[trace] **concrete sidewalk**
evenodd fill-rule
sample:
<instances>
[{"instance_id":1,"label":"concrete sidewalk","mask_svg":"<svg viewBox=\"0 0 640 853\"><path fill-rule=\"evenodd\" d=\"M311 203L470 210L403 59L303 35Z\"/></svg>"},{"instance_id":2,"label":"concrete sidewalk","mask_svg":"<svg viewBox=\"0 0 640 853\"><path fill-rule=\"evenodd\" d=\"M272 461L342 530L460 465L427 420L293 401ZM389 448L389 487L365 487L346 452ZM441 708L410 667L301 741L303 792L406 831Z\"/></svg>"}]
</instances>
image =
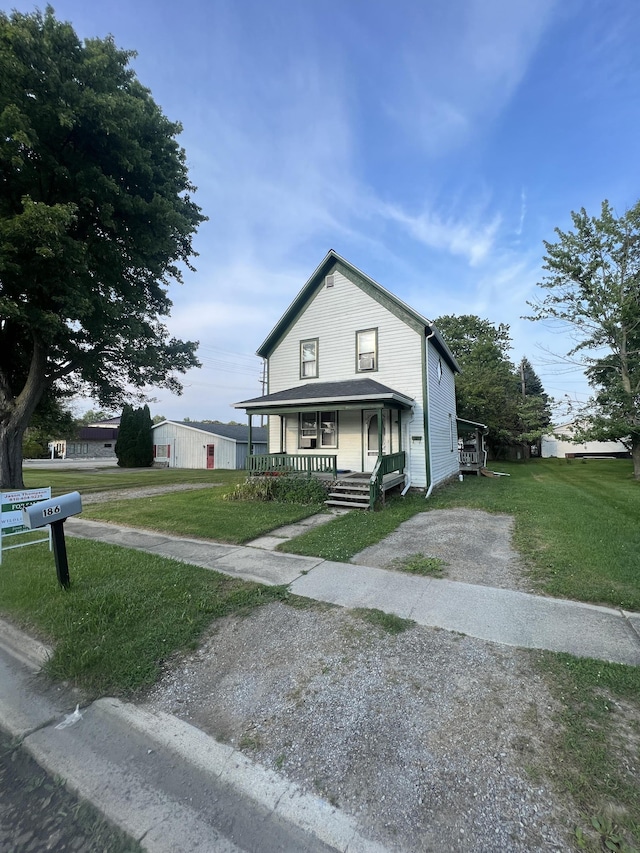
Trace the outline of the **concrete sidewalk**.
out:
<instances>
[{"instance_id":1,"label":"concrete sidewalk","mask_svg":"<svg viewBox=\"0 0 640 853\"><path fill-rule=\"evenodd\" d=\"M511 646L543 649L638 666L640 662L640 614L561 599L556 599L508 590L411 575L353 564L335 563L316 558L286 554L267 549L263 540L257 540L256 547L227 545L73 518L64 525L69 534L157 554L252 581L287 585L294 594L350 608L374 608L412 620L421 625L440 628ZM274 534L268 540L283 541Z\"/></svg>"}]
</instances>

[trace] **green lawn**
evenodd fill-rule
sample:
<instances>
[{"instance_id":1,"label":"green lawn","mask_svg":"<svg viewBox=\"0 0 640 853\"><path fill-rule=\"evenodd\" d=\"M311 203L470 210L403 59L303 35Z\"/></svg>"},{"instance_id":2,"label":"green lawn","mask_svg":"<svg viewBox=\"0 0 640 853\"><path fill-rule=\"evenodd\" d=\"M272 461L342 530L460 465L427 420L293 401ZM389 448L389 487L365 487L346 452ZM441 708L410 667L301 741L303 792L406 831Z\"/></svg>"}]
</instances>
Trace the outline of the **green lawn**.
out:
<instances>
[{"instance_id":1,"label":"green lawn","mask_svg":"<svg viewBox=\"0 0 640 853\"><path fill-rule=\"evenodd\" d=\"M511 476L498 478L466 477L463 483L455 482L434 492L427 503L422 495L392 499L385 510L374 513L351 513L280 546L284 551L346 561L363 548L380 540L403 521L420 511L462 506L512 514L515 518L515 541L541 591L556 596L640 610L640 483L633 480L631 462L624 460L592 460L585 462L550 459L519 463L494 463L493 468Z\"/></svg>"},{"instance_id":2,"label":"green lawn","mask_svg":"<svg viewBox=\"0 0 640 853\"><path fill-rule=\"evenodd\" d=\"M174 533L180 535L211 539L222 542L241 544L252 540L274 529L303 519L324 509L319 504L305 505L263 502L227 501L223 496L231 490L230 485L217 488L169 493L146 498L124 499L85 506L82 517Z\"/></svg>"},{"instance_id":3,"label":"green lawn","mask_svg":"<svg viewBox=\"0 0 640 853\"><path fill-rule=\"evenodd\" d=\"M605 850L638 853L640 842L640 778L637 769L640 728L640 668L546 652L539 656L538 664L559 704L553 745L554 765L539 769L563 795L569 794L575 805L577 848L595 852Z\"/></svg>"},{"instance_id":4,"label":"green lawn","mask_svg":"<svg viewBox=\"0 0 640 853\"><path fill-rule=\"evenodd\" d=\"M69 679L94 695L131 693L156 681L161 663L177 650L195 647L203 630L215 619L231 613L245 612L268 601L287 599L285 588L243 582L218 573L141 552L67 536L67 545L71 585L67 591L57 585L53 556L46 545L35 545L5 553L0 571L0 612L55 646L54 655L45 669L55 679Z\"/></svg>"},{"instance_id":5,"label":"green lawn","mask_svg":"<svg viewBox=\"0 0 640 853\"><path fill-rule=\"evenodd\" d=\"M25 488L51 487L53 496L76 490L84 494L119 489L160 486L187 483L220 484L231 487L244 479L244 471L222 470L159 468L125 469L110 467L91 469L57 468L53 469L37 469L24 466L23 473Z\"/></svg>"}]
</instances>

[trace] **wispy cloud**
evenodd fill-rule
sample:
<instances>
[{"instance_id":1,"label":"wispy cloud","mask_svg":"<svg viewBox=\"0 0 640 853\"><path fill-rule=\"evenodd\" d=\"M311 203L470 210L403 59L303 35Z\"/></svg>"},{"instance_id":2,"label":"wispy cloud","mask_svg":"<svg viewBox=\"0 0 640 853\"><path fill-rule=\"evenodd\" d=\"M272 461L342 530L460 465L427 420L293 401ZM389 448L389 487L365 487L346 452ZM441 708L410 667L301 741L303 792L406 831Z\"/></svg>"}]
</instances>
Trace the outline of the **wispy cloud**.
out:
<instances>
[{"instance_id":1,"label":"wispy cloud","mask_svg":"<svg viewBox=\"0 0 640 853\"><path fill-rule=\"evenodd\" d=\"M520 202L521 200L520 211L520 217L518 225L516 229L516 233L519 238L522 234L523 228L527 210L527 200L526 193L524 188L522 188L521 193Z\"/></svg>"},{"instance_id":2,"label":"wispy cloud","mask_svg":"<svg viewBox=\"0 0 640 853\"><path fill-rule=\"evenodd\" d=\"M452 0L446 10L424 3L417 12L415 4L404 1L405 17L411 27L404 34L395 74L383 91L387 115L425 152L433 156L441 155L469 141L470 137L498 115L518 87L552 14L555 0L525 0L515 3L511 0ZM395 5L393 14L401 14Z\"/></svg>"},{"instance_id":3,"label":"wispy cloud","mask_svg":"<svg viewBox=\"0 0 640 853\"><path fill-rule=\"evenodd\" d=\"M413 238L431 248L466 258L470 266L477 266L486 258L494 246L497 233L503 219L500 214L493 214L486 222L476 218L457 218L452 216L444 218L435 212L426 211L418 215L411 215L402 210L399 206L387 204L380 206L379 211L381 215L403 226Z\"/></svg>"}]
</instances>

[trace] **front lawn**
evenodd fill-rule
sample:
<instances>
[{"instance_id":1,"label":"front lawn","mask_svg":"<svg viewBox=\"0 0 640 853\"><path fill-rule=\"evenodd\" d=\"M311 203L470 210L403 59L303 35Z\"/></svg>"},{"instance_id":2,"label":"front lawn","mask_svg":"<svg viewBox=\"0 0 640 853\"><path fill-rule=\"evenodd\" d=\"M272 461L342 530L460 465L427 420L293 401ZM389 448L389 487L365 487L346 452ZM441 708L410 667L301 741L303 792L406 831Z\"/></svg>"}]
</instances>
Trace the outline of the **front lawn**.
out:
<instances>
[{"instance_id":1,"label":"front lawn","mask_svg":"<svg viewBox=\"0 0 640 853\"><path fill-rule=\"evenodd\" d=\"M151 497L132 498L87 505L81 517L190 536L237 544L245 543L279 527L304 519L324 509L322 504L303 505L279 503L271 501L260 502L248 501L228 501L223 498L231 489L230 485L199 490L168 493Z\"/></svg>"},{"instance_id":2,"label":"front lawn","mask_svg":"<svg viewBox=\"0 0 640 853\"><path fill-rule=\"evenodd\" d=\"M23 478L26 488L51 487L53 496L76 490L83 494L131 488L166 486L185 483L220 484L230 488L245 478L245 471L165 468L150 468L128 469L116 467L108 467L91 469L64 467L35 469L23 466Z\"/></svg>"},{"instance_id":3,"label":"front lawn","mask_svg":"<svg viewBox=\"0 0 640 853\"><path fill-rule=\"evenodd\" d=\"M493 469L511 475L497 478L466 477L463 483L455 482L434 492L428 502L421 496L396 497L389 501L386 509L375 513L350 513L281 546L284 551L346 561L365 547L381 540L400 523L418 512L461 506L515 515L515 545L523 556L540 590L550 595L640 610L640 483L633 480L631 463L624 460L590 460L586 462L551 459L519 463L492 463Z\"/></svg>"},{"instance_id":4,"label":"front lawn","mask_svg":"<svg viewBox=\"0 0 640 853\"><path fill-rule=\"evenodd\" d=\"M197 647L201 632L215 619L230 614L244 612L270 601L288 598L285 589L240 581L215 572L145 553L97 542L67 537L71 587L62 591L57 582L53 556L46 545L35 545L4 553L0 573L0 613L54 645L55 651L45 670L55 679L71 681L86 689L90 695L126 694L156 682L162 664L174 651Z\"/></svg>"}]
</instances>

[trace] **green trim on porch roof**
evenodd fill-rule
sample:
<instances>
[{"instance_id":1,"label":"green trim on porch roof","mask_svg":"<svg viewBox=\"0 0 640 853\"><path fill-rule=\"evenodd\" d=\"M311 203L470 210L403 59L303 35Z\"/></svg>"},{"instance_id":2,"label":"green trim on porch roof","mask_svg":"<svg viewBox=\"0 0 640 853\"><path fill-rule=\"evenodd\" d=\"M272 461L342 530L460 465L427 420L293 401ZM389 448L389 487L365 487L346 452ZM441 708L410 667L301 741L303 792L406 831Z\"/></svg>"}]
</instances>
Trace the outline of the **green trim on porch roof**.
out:
<instances>
[{"instance_id":1,"label":"green trim on porch roof","mask_svg":"<svg viewBox=\"0 0 640 853\"><path fill-rule=\"evenodd\" d=\"M437 330L429 321L397 297L340 256L331 249L300 291L257 351L258 356L268 359L280 342L284 338L312 300L323 287L326 276L335 271L339 272L373 299L419 334L425 335L434 331L433 343L455 373L461 370L453 355Z\"/></svg>"}]
</instances>

